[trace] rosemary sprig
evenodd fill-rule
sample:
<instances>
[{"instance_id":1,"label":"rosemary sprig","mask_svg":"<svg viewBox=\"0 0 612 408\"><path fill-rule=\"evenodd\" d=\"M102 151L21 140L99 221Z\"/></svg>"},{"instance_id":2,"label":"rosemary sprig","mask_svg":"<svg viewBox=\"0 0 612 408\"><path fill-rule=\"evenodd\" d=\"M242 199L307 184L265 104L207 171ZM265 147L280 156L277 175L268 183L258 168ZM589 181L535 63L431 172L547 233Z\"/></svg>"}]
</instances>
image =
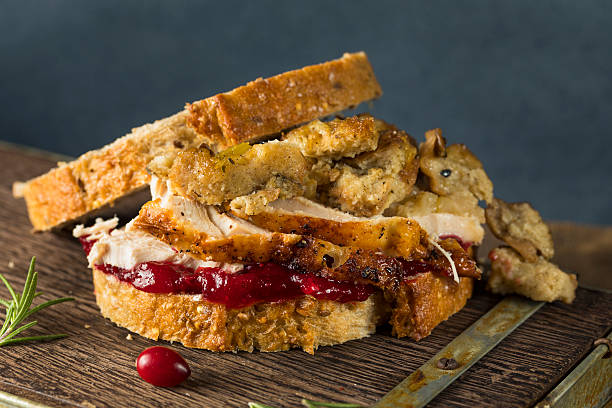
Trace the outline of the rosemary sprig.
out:
<instances>
[{"instance_id":1,"label":"rosemary sprig","mask_svg":"<svg viewBox=\"0 0 612 408\"><path fill-rule=\"evenodd\" d=\"M16 292L1 273L0 278L10 293L11 299L7 300L0 299L0 305L5 308L5 319L0 330L0 347L29 341L41 341L57 339L67 336L66 334L59 334L23 337L15 337L19 334L37 324L37 320L21 325L28 317L45 308L62 302L75 300L71 297L65 297L52 300L43 303L33 308L30 308L34 299L42 294L41 292L36 292L38 274L35 270L35 257L32 257L23 290L21 294Z\"/></svg>"},{"instance_id":2,"label":"rosemary sprig","mask_svg":"<svg viewBox=\"0 0 612 408\"><path fill-rule=\"evenodd\" d=\"M302 399L301 403L307 408L364 408L360 405L351 403L343 403L323 402L311 401L313 400ZM249 408L274 408L274 407L255 402L249 402L248 405Z\"/></svg>"},{"instance_id":3,"label":"rosemary sprig","mask_svg":"<svg viewBox=\"0 0 612 408\"><path fill-rule=\"evenodd\" d=\"M321 402L313 401L305 399L302 399L302 403L305 407L310 408L363 408L362 406L357 404L351 403L339 403Z\"/></svg>"}]
</instances>

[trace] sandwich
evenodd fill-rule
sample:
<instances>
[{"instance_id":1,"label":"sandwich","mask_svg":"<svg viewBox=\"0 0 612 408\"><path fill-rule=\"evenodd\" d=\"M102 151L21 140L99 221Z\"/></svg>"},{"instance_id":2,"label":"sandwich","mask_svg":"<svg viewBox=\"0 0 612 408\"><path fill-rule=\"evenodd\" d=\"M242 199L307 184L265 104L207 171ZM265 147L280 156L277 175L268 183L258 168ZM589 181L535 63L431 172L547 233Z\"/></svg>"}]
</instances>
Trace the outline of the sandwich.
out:
<instances>
[{"instance_id":1,"label":"sandwich","mask_svg":"<svg viewBox=\"0 0 612 408\"><path fill-rule=\"evenodd\" d=\"M106 147L63 165L21 187L35 229L50 229L93 216L110 203L148 189L150 197L123 228L118 217L97 220L92 226L77 225L72 233L81 241L92 269L96 300L103 315L123 327L148 338L180 342L186 346L218 351L279 351L296 347L312 353L320 346L337 344L371 335L380 324L389 324L393 335L419 340L464 306L482 272L476 261L476 249L485 236L482 225L487 220L494 233L508 245L492 251L491 291L502 293L517 292L527 296L572 302L576 281L549 262L553 246L547 226L528 204L509 204L493 197L493 185L478 159L462 144L447 145L440 129L429 130L420 144L399 128L368 114L328 116L382 94L365 54L356 53L332 61L256 81L229 92L188 105L182 113L142 128ZM522 282L529 282L536 269L549 290L531 290ZM84 204L57 208L53 201L76 197ZM46 179L58 183L54 192L42 191Z\"/></svg>"}]
</instances>

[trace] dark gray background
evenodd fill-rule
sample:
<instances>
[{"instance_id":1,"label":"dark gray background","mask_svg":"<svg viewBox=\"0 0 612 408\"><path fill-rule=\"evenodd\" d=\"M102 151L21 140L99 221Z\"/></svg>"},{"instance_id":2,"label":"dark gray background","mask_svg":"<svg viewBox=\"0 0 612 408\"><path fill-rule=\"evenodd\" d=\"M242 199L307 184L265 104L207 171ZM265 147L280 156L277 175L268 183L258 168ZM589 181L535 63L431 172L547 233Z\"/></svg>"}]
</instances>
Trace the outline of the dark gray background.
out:
<instances>
[{"instance_id":1,"label":"dark gray background","mask_svg":"<svg viewBox=\"0 0 612 408\"><path fill-rule=\"evenodd\" d=\"M345 51L366 50L385 93L371 112L404 128L419 140L427 128L442 127L449 142L464 142L480 157L494 182L496 195L509 201L531 201L547 219L612 224L612 157L608 144L612 127L612 2L568 1L450 1L402 2L368 1L234 2L76 1L1 1L0 6L0 139L37 147L74 156L107 143L134 127L178 111L185 103L233 88L250 80L338 57Z\"/></svg>"}]
</instances>

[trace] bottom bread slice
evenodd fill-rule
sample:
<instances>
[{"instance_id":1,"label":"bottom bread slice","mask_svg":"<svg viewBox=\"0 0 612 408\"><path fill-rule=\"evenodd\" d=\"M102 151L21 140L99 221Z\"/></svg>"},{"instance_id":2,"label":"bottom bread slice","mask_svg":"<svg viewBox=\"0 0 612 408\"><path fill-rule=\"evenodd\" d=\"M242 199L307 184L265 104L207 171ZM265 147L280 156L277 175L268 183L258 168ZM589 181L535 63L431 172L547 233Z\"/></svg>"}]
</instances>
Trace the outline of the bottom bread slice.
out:
<instances>
[{"instance_id":1,"label":"bottom bread slice","mask_svg":"<svg viewBox=\"0 0 612 408\"><path fill-rule=\"evenodd\" d=\"M209 349L215 351L252 351L256 349L269 352L287 350L294 347L300 347L311 354L319 346L336 344L364 337L374 333L376 326L388 316L389 311L380 294L374 294L367 301L346 303L315 299L309 296L277 303L262 303L239 309L230 309L222 305L201 300L195 295L146 293L94 268L93 279L97 303L103 315L115 323L147 338L181 342L188 347Z\"/></svg>"},{"instance_id":2,"label":"bottom bread slice","mask_svg":"<svg viewBox=\"0 0 612 408\"><path fill-rule=\"evenodd\" d=\"M344 303L326 300L318 300L310 296L274 303L262 303L239 309L230 309L220 304L208 302L195 295L149 293L141 291L111 275L94 268L93 277L96 300L103 316L117 324L150 339L177 341L188 347L208 349L214 351L252 351L256 349L267 352L280 351L298 347L311 354L320 346L331 345L365 337L375 332L377 325L387 322L390 315L390 307L379 291L365 301ZM416 325L424 325L428 334L437 324L462 308L471 294L472 279L464 278L452 293L448 287L442 292L418 295L424 302L414 299L407 311L409 320ZM425 274L427 282L434 280L429 274Z\"/></svg>"}]
</instances>

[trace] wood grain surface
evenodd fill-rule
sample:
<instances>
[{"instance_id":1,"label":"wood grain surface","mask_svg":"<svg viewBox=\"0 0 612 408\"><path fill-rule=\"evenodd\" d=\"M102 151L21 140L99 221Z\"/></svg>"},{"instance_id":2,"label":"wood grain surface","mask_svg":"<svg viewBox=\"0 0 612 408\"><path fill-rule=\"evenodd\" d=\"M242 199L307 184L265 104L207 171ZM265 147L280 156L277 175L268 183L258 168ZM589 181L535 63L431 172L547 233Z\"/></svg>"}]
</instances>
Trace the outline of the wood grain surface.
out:
<instances>
[{"instance_id":1,"label":"wood grain surface","mask_svg":"<svg viewBox=\"0 0 612 408\"><path fill-rule=\"evenodd\" d=\"M68 295L74 296L76 301L55 306L39 313L39 325L30 330L32 334L64 332L70 334L68 338L46 343L0 347L0 390L53 406L114 407L246 407L247 401L257 401L279 407L296 407L301 398L372 404L498 302L500 298L478 289L464 309L436 328L430 336L418 342L390 337L389 327L382 327L375 336L332 347L322 347L312 356L298 350L276 353L214 353L165 343L179 352L190 363L193 374L183 385L170 389L156 388L140 380L135 368L135 359L142 350L157 343L133 334L133 340L126 339L128 332L100 316L94 298L90 273L79 244L66 233L48 233L32 234L23 201L12 199L11 186L15 180L24 180L42 173L54 165L48 158L0 146L0 270L14 286L22 287L30 256L37 255L40 287L44 294L42 300ZM579 288L576 301L571 305L557 303L546 305L431 403L431 407L514 407L531 405L543 397L592 347L593 340L606 334L612 328L612 295ZM598 268L609 280L612 246L609 240L612 228L579 226L565 223L553 225L555 239L564 243L558 247L558 259L580 273L581 268ZM587 250L574 240L588 241ZM0 287L0 297L7 298L8 292Z\"/></svg>"}]
</instances>

